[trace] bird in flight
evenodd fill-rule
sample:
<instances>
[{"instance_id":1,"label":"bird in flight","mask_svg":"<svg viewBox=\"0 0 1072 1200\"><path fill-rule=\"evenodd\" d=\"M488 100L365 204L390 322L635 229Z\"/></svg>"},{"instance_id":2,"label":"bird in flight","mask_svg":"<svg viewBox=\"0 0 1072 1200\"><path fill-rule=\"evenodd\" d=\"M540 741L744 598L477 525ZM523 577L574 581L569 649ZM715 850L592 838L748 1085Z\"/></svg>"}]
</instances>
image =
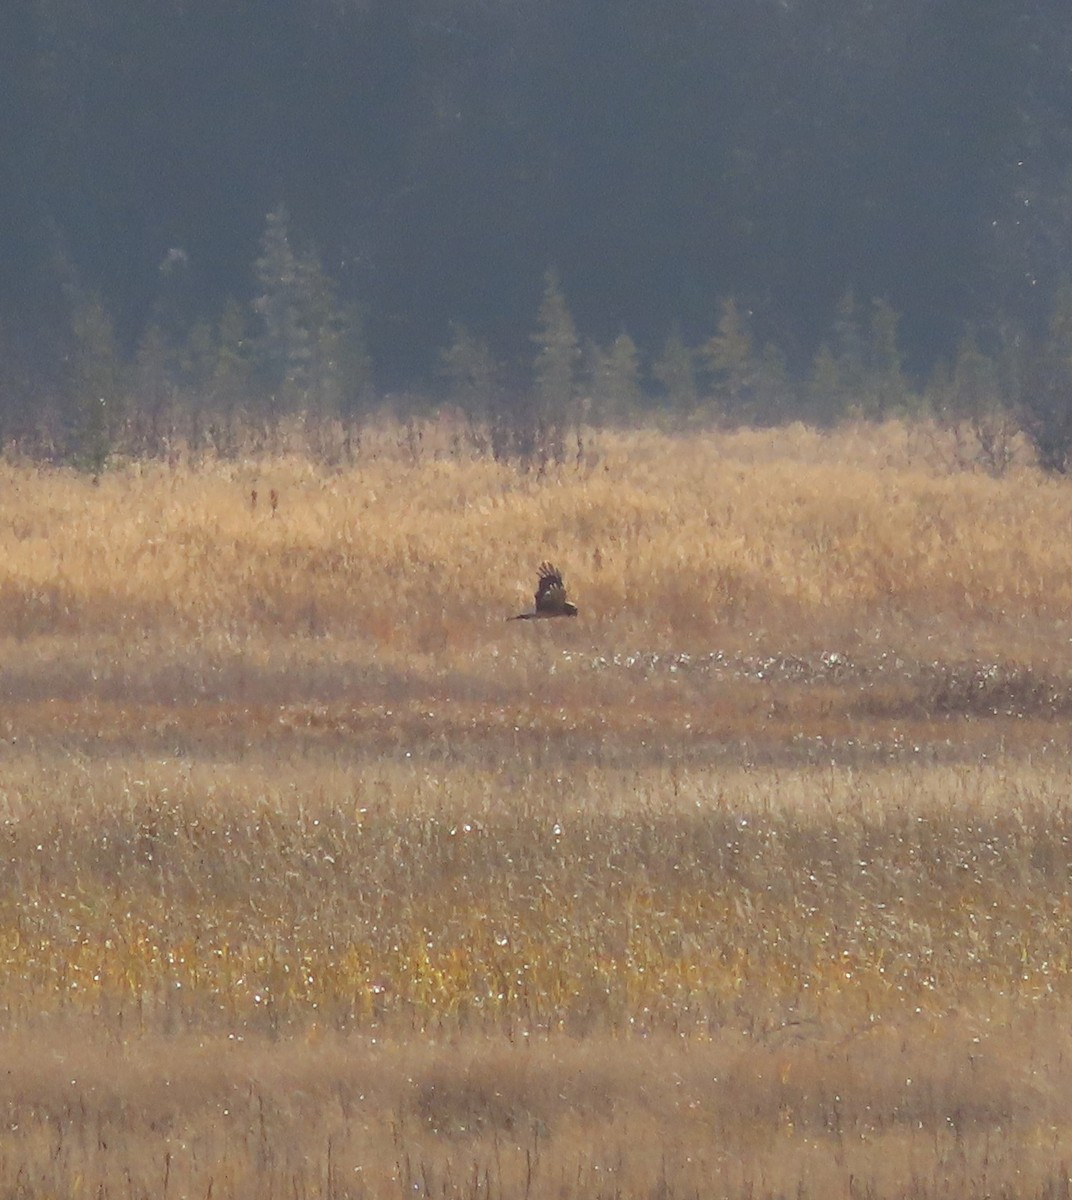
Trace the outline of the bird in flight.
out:
<instances>
[{"instance_id":1,"label":"bird in flight","mask_svg":"<svg viewBox=\"0 0 1072 1200\"><path fill-rule=\"evenodd\" d=\"M534 611L522 613L511 619L529 619L578 615L578 608L567 599L561 572L549 563L543 562L539 568Z\"/></svg>"}]
</instances>

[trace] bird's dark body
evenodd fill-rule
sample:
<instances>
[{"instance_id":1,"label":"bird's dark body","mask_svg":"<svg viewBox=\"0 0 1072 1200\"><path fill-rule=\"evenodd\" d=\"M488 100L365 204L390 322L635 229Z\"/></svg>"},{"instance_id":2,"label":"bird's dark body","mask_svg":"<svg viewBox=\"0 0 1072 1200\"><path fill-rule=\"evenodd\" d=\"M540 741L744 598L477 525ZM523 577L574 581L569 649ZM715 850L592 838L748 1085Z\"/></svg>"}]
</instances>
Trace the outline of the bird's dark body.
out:
<instances>
[{"instance_id":1,"label":"bird's dark body","mask_svg":"<svg viewBox=\"0 0 1072 1200\"><path fill-rule=\"evenodd\" d=\"M539 619L578 615L578 607L567 599L561 572L549 563L543 562L539 569L534 611L523 613L512 619Z\"/></svg>"}]
</instances>

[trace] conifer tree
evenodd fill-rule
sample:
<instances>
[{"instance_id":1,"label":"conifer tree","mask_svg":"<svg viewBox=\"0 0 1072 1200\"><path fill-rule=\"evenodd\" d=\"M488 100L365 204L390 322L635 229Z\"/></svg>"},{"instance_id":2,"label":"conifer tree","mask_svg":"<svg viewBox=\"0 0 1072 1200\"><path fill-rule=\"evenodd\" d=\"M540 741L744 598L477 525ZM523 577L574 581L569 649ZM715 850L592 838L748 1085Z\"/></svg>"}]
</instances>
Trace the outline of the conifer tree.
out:
<instances>
[{"instance_id":1,"label":"conifer tree","mask_svg":"<svg viewBox=\"0 0 1072 1200\"><path fill-rule=\"evenodd\" d=\"M555 270L551 269L545 274L545 288L538 314L538 328L532 339L538 348L534 369L535 392L541 407L550 412L568 409L576 394L576 373L580 355L577 333Z\"/></svg>"},{"instance_id":2,"label":"conifer tree","mask_svg":"<svg viewBox=\"0 0 1072 1200\"><path fill-rule=\"evenodd\" d=\"M830 342L820 349L824 361L813 364L813 383L816 378L816 367L822 366L825 386L829 387L829 402L825 407L833 414L840 416L851 414L865 415L868 406L867 395L866 342L854 291L850 288L843 294L836 307Z\"/></svg>"},{"instance_id":3,"label":"conifer tree","mask_svg":"<svg viewBox=\"0 0 1072 1200\"><path fill-rule=\"evenodd\" d=\"M446 382L451 402L464 413L468 423L470 441L481 450L486 449L489 443L495 458L508 457L511 447L510 427L505 422L500 397L502 370L485 341L473 335L462 324L453 324L453 341L440 355L439 373Z\"/></svg>"},{"instance_id":4,"label":"conifer tree","mask_svg":"<svg viewBox=\"0 0 1072 1200\"><path fill-rule=\"evenodd\" d=\"M163 330L154 322L147 327L138 343L133 366L130 411L134 452L154 454L159 452L163 437L165 416L171 404L173 387L173 354Z\"/></svg>"},{"instance_id":5,"label":"conifer tree","mask_svg":"<svg viewBox=\"0 0 1072 1200\"><path fill-rule=\"evenodd\" d=\"M752 419L761 423L775 424L795 416L799 398L790 378L790 374L783 354L780 348L772 342L766 342L763 347L755 369L751 415Z\"/></svg>"},{"instance_id":6,"label":"conifer tree","mask_svg":"<svg viewBox=\"0 0 1072 1200\"><path fill-rule=\"evenodd\" d=\"M974 331L968 331L958 344L952 371L940 400L942 415L955 420L977 418L999 407L997 376L995 363L980 347Z\"/></svg>"},{"instance_id":7,"label":"conifer tree","mask_svg":"<svg viewBox=\"0 0 1072 1200\"><path fill-rule=\"evenodd\" d=\"M623 331L605 351L593 343L588 352L588 379L591 402L590 420L595 424L624 418L636 412L641 402L639 354L635 342Z\"/></svg>"},{"instance_id":8,"label":"conifer tree","mask_svg":"<svg viewBox=\"0 0 1072 1200\"><path fill-rule=\"evenodd\" d=\"M182 383L184 428L191 448L199 451L213 423L211 383L217 357L216 331L212 323L202 317L193 324L179 354L180 379Z\"/></svg>"},{"instance_id":9,"label":"conifer tree","mask_svg":"<svg viewBox=\"0 0 1072 1200\"><path fill-rule=\"evenodd\" d=\"M831 340L821 346L814 360L809 388L812 408L826 421L848 414L881 420L909 406L910 394L903 372L898 336L899 316L885 300L877 299L873 302L870 321L865 325L853 291L849 289L840 300L835 313Z\"/></svg>"},{"instance_id":10,"label":"conifer tree","mask_svg":"<svg viewBox=\"0 0 1072 1200\"><path fill-rule=\"evenodd\" d=\"M473 335L462 324L453 324L453 342L440 354L440 374L447 383L450 400L473 421L487 421L490 417L497 397L501 371L485 341Z\"/></svg>"},{"instance_id":11,"label":"conifer tree","mask_svg":"<svg viewBox=\"0 0 1072 1200\"><path fill-rule=\"evenodd\" d=\"M102 472L115 448L123 424L122 368L112 321L99 297L92 295L76 301L72 317L74 348L70 364L70 392L73 410L74 457L77 462L95 474Z\"/></svg>"},{"instance_id":12,"label":"conifer tree","mask_svg":"<svg viewBox=\"0 0 1072 1200\"><path fill-rule=\"evenodd\" d=\"M269 407L273 416L304 388L311 354L306 281L297 255L291 246L288 213L284 206L279 206L267 214L260 257L255 262L255 275L261 290L253 301L253 308L263 324L259 343L259 358L273 397Z\"/></svg>"},{"instance_id":13,"label":"conifer tree","mask_svg":"<svg viewBox=\"0 0 1072 1200\"><path fill-rule=\"evenodd\" d=\"M721 406L727 414L740 418L749 414L756 378L755 348L746 316L740 310L735 299L729 298L722 302L716 333L702 347L701 352L711 374L714 386L723 402Z\"/></svg>"},{"instance_id":14,"label":"conifer tree","mask_svg":"<svg viewBox=\"0 0 1072 1200\"><path fill-rule=\"evenodd\" d=\"M1022 402L1025 430L1033 443L1039 464L1045 470L1065 474L1072 468L1072 284L1065 280L1057 290L1047 336L1025 367Z\"/></svg>"},{"instance_id":15,"label":"conifer tree","mask_svg":"<svg viewBox=\"0 0 1072 1200\"><path fill-rule=\"evenodd\" d=\"M343 305L329 327L328 342L330 346L328 361L338 388L338 410L343 417L355 417L367 408L372 394L373 370L365 333L365 323L362 311L357 304Z\"/></svg>"},{"instance_id":16,"label":"conifer tree","mask_svg":"<svg viewBox=\"0 0 1072 1200\"><path fill-rule=\"evenodd\" d=\"M538 348L533 369L533 387L531 411L519 430L523 458L536 455L542 462L550 458L561 462L565 455L565 436L569 424L578 424L577 387L577 372L581 356L576 329L562 290L557 272L552 268L545 274L545 287L538 314L538 327L531 339Z\"/></svg>"},{"instance_id":17,"label":"conifer tree","mask_svg":"<svg viewBox=\"0 0 1072 1200\"><path fill-rule=\"evenodd\" d=\"M158 289L151 311L151 324L159 329L168 345L174 348L181 346L186 339L191 327L198 318L196 298L189 254L181 247L171 247L158 266Z\"/></svg>"},{"instance_id":18,"label":"conifer tree","mask_svg":"<svg viewBox=\"0 0 1072 1200\"><path fill-rule=\"evenodd\" d=\"M867 371L868 414L882 420L908 407L909 391L902 371L902 357L898 341L899 315L886 300L879 298L873 301Z\"/></svg>"},{"instance_id":19,"label":"conifer tree","mask_svg":"<svg viewBox=\"0 0 1072 1200\"><path fill-rule=\"evenodd\" d=\"M281 205L268 214L262 242L262 252L254 267L260 290L252 305L261 322L260 360L274 403L270 407L271 415L301 410L314 419L335 415L353 398L344 371L355 367L364 354L356 349L364 344L356 309L338 309L334 286L313 250L297 251L292 244L287 210Z\"/></svg>"},{"instance_id":20,"label":"conifer tree","mask_svg":"<svg viewBox=\"0 0 1072 1200\"><path fill-rule=\"evenodd\" d=\"M809 414L814 421L821 426L834 426L846 413L846 395L843 390L838 360L828 342L823 342L814 357L806 389Z\"/></svg>"},{"instance_id":21,"label":"conifer tree","mask_svg":"<svg viewBox=\"0 0 1072 1200\"><path fill-rule=\"evenodd\" d=\"M959 465L970 468L981 466L991 475L1001 476L1014 460L1015 440L1018 428L1014 413L1002 402L999 364L981 348L974 330L969 330L960 341L952 368L940 363L935 370L929 390L929 399L938 417L953 432L955 458Z\"/></svg>"},{"instance_id":22,"label":"conifer tree","mask_svg":"<svg viewBox=\"0 0 1072 1200\"><path fill-rule=\"evenodd\" d=\"M213 340L214 351L205 387L207 408L210 414L210 432L216 452L230 457L238 452L238 437L243 411L251 404L252 370L247 312L233 297L226 303L217 323Z\"/></svg>"},{"instance_id":23,"label":"conifer tree","mask_svg":"<svg viewBox=\"0 0 1072 1200\"><path fill-rule=\"evenodd\" d=\"M675 325L668 334L661 356L652 367L652 375L661 388L666 401L671 410L681 414L691 413L698 405L698 391L696 379L694 353L684 342L679 328Z\"/></svg>"}]
</instances>

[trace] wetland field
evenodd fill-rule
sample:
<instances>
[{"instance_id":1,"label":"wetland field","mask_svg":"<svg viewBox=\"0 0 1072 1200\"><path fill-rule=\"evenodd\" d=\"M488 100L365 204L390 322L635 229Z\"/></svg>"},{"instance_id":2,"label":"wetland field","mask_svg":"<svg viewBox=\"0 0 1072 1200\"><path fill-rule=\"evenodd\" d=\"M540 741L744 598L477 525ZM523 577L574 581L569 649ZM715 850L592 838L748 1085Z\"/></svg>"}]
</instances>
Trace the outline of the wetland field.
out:
<instances>
[{"instance_id":1,"label":"wetland field","mask_svg":"<svg viewBox=\"0 0 1072 1200\"><path fill-rule=\"evenodd\" d=\"M1072 485L1019 462L1000 478L961 469L942 432L919 425L730 432L591 434L571 462L536 474L474 454L445 420L407 429L384 422L366 432L351 460L332 467L287 447L235 461L131 463L94 477L8 462L0 475L0 1197L43 1198L439 1198L546 1200L1067 1198L1072 1190ZM523 622L544 559L561 567L578 618Z\"/></svg>"}]
</instances>

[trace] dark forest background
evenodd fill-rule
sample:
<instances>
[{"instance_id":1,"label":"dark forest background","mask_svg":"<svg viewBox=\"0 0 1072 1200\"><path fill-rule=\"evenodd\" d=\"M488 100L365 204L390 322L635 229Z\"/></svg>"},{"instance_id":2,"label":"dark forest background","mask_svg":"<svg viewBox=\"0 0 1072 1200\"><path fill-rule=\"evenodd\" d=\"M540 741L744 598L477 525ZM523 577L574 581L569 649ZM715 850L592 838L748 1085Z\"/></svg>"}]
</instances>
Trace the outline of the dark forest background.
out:
<instances>
[{"instance_id":1,"label":"dark forest background","mask_svg":"<svg viewBox=\"0 0 1072 1200\"><path fill-rule=\"evenodd\" d=\"M102 462L122 441L150 451L182 415L185 433L226 448L237 421L296 412L353 417L392 396L400 403L448 398L497 430L496 451L557 451L569 420L621 417L649 408L686 413L706 403L737 420L881 416L906 409L1017 413L1049 465L1064 470L1072 443L1072 163L1072 9L1062 0L400 0L5 0L0 17L0 440Z\"/></svg>"}]
</instances>

